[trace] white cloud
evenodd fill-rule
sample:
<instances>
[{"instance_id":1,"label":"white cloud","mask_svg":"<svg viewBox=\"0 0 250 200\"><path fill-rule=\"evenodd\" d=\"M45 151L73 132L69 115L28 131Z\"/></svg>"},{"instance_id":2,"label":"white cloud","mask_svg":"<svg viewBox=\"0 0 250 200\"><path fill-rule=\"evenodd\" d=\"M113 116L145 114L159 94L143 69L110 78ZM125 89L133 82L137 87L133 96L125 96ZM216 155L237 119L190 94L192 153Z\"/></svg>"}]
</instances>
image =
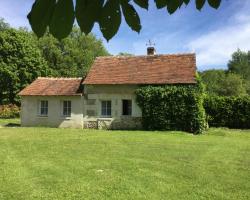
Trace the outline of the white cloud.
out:
<instances>
[{"instance_id":1,"label":"white cloud","mask_svg":"<svg viewBox=\"0 0 250 200\"><path fill-rule=\"evenodd\" d=\"M28 21L27 17L26 17L31 8L33 1L31 0L20 1L16 0L7 0L9 1L4 0L0 0L0 18L4 18L6 22L8 22L11 26L16 27L22 27L27 26L25 27L30 27Z\"/></svg>"},{"instance_id":2,"label":"white cloud","mask_svg":"<svg viewBox=\"0 0 250 200\"><path fill-rule=\"evenodd\" d=\"M250 21L249 23L233 26L235 27L228 27L217 30L202 36L188 44L188 48L192 51L195 51L197 54L197 62L198 66L215 65L225 65L230 58L231 54L238 48L242 50L250 50Z\"/></svg>"},{"instance_id":3,"label":"white cloud","mask_svg":"<svg viewBox=\"0 0 250 200\"><path fill-rule=\"evenodd\" d=\"M233 52L239 48L242 50L246 51L250 50L250 16L249 12L244 12L241 10L240 12L235 14L232 18L232 22L228 25L209 32L193 40L187 44L187 48L192 51L196 52L197 56L197 64L200 69L205 69L213 67L226 67L227 63L231 56Z\"/></svg>"}]
</instances>

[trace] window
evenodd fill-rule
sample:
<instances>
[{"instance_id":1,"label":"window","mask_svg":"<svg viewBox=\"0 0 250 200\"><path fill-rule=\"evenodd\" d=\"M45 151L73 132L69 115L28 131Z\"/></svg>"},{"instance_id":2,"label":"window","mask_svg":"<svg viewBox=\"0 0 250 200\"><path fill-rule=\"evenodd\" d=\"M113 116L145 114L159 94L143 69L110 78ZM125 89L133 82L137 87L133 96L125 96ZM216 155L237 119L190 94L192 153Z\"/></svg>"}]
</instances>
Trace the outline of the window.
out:
<instances>
[{"instance_id":1,"label":"window","mask_svg":"<svg viewBox=\"0 0 250 200\"><path fill-rule=\"evenodd\" d=\"M40 102L40 114L39 112L40 116L48 116L48 101L47 100L43 100L41 101Z\"/></svg>"},{"instance_id":2,"label":"window","mask_svg":"<svg viewBox=\"0 0 250 200\"><path fill-rule=\"evenodd\" d=\"M70 117L71 115L71 101L63 101L63 116L67 116Z\"/></svg>"},{"instance_id":3,"label":"window","mask_svg":"<svg viewBox=\"0 0 250 200\"><path fill-rule=\"evenodd\" d=\"M132 112L132 101L130 100L122 100L122 114L126 116L131 116Z\"/></svg>"},{"instance_id":4,"label":"window","mask_svg":"<svg viewBox=\"0 0 250 200\"><path fill-rule=\"evenodd\" d=\"M101 115L104 116L111 116L111 101L102 101L101 104Z\"/></svg>"}]
</instances>

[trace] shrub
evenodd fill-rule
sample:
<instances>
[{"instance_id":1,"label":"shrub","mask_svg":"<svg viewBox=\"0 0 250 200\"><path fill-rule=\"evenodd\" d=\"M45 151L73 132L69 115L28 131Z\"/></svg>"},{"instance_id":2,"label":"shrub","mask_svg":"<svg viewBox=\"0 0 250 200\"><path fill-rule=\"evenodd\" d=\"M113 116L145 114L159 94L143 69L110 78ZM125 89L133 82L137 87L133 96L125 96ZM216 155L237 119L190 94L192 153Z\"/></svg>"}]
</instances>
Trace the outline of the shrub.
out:
<instances>
[{"instance_id":1,"label":"shrub","mask_svg":"<svg viewBox=\"0 0 250 200\"><path fill-rule=\"evenodd\" d=\"M136 91L138 105L139 105L142 111L142 124L145 130L178 130L190 132L195 133L201 133L206 127L206 119L204 110L203 105L203 88L200 83L196 85L176 85L154 86L144 86L140 88Z\"/></svg>"},{"instance_id":2,"label":"shrub","mask_svg":"<svg viewBox=\"0 0 250 200\"><path fill-rule=\"evenodd\" d=\"M0 118L12 118L19 117L20 113L20 108L17 106L13 104L8 104L10 105L0 105Z\"/></svg>"},{"instance_id":3,"label":"shrub","mask_svg":"<svg viewBox=\"0 0 250 200\"><path fill-rule=\"evenodd\" d=\"M205 99L204 103L204 107L206 111L208 119L209 126L222 127L235 128L239 128L243 129L250 128L250 97L233 97L211 96L207 96Z\"/></svg>"}]
</instances>

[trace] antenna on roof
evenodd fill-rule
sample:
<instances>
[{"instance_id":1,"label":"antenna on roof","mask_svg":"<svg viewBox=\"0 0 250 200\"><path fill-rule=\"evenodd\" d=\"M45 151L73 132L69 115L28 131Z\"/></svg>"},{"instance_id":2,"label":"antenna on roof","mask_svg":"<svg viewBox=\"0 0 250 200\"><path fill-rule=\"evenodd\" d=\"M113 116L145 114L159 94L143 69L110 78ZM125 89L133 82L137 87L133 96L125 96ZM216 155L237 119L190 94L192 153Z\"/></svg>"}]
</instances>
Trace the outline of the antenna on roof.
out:
<instances>
[{"instance_id":1,"label":"antenna on roof","mask_svg":"<svg viewBox=\"0 0 250 200\"><path fill-rule=\"evenodd\" d=\"M154 43L149 39L148 43L145 43L147 44L145 45L150 47L155 46L155 43Z\"/></svg>"},{"instance_id":2,"label":"antenna on roof","mask_svg":"<svg viewBox=\"0 0 250 200\"><path fill-rule=\"evenodd\" d=\"M147 55L154 55L156 51L155 50L154 45L155 47L155 43L154 43L149 39L148 43L146 43L146 46L148 46L147 49Z\"/></svg>"}]
</instances>

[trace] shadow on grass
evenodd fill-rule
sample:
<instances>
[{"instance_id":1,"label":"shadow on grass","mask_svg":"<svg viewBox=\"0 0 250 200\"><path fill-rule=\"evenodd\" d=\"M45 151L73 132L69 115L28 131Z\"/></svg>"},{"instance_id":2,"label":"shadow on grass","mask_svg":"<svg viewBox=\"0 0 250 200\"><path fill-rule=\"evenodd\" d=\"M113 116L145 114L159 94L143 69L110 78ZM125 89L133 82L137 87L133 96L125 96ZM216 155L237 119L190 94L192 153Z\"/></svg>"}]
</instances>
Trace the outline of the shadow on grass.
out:
<instances>
[{"instance_id":1,"label":"shadow on grass","mask_svg":"<svg viewBox=\"0 0 250 200\"><path fill-rule=\"evenodd\" d=\"M6 127L20 127L21 125L17 123L9 123L2 126Z\"/></svg>"}]
</instances>

